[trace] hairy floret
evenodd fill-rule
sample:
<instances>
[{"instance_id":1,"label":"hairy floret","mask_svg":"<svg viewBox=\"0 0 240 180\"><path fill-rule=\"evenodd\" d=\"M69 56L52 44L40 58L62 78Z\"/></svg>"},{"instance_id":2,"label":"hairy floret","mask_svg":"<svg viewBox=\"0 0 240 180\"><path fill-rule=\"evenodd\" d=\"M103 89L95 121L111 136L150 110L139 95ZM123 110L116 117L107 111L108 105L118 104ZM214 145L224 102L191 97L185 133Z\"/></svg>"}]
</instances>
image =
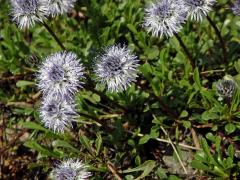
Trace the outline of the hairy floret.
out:
<instances>
[{"instance_id":1,"label":"hairy floret","mask_svg":"<svg viewBox=\"0 0 240 180\"><path fill-rule=\"evenodd\" d=\"M240 0L237 0L234 4L232 8L231 8L234 14L236 15L240 15Z\"/></svg>"},{"instance_id":2,"label":"hairy floret","mask_svg":"<svg viewBox=\"0 0 240 180\"><path fill-rule=\"evenodd\" d=\"M64 161L55 168L54 169L52 172L52 176L57 180L85 180L92 175L91 174L91 173L86 170L87 166L80 161L78 160L68 159L70 160Z\"/></svg>"},{"instance_id":3,"label":"hairy floret","mask_svg":"<svg viewBox=\"0 0 240 180\"><path fill-rule=\"evenodd\" d=\"M75 110L75 105L73 101L68 101L60 96L51 94L53 95L47 96L45 96L42 101L40 111L40 116L41 120L45 127L54 131L55 132L62 133L66 127L71 127L72 120L73 122L77 116L77 114Z\"/></svg>"},{"instance_id":4,"label":"hairy floret","mask_svg":"<svg viewBox=\"0 0 240 180\"><path fill-rule=\"evenodd\" d=\"M12 19L15 23L16 22L20 29L29 28L35 25L35 22L42 22L48 14L49 9L48 2L47 0L11 0L11 4L12 8L11 13Z\"/></svg>"},{"instance_id":5,"label":"hairy floret","mask_svg":"<svg viewBox=\"0 0 240 180\"><path fill-rule=\"evenodd\" d=\"M188 18L189 16L191 20L196 21L202 21L202 20L206 15L207 17L208 12L211 11L213 4L217 1L215 0L185 0L186 5L188 8Z\"/></svg>"},{"instance_id":6,"label":"hairy floret","mask_svg":"<svg viewBox=\"0 0 240 180\"><path fill-rule=\"evenodd\" d=\"M236 85L235 81L231 80L223 80L219 82L218 83L216 86L218 94L222 97L231 98L233 95L236 89Z\"/></svg>"},{"instance_id":7,"label":"hairy floret","mask_svg":"<svg viewBox=\"0 0 240 180\"><path fill-rule=\"evenodd\" d=\"M61 14L67 13L72 9L74 8L74 3L75 5L76 0L48 0L49 2L49 13L53 16L55 16Z\"/></svg>"},{"instance_id":8,"label":"hairy floret","mask_svg":"<svg viewBox=\"0 0 240 180\"><path fill-rule=\"evenodd\" d=\"M98 81L103 84L106 85L109 91L116 92L124 90L129 86L130 86L130 83L135 81L137 76L137 71L138 73L137 67L139 66L137 56L131 54L129 49L125 46L121 47L120 45L114 45L105 49L102 55L98 56L96 59L96 64L95 71L97 78Z\"/></svg>"},{"instance_id":9,"label":"hairy floret","mask_svg":"<svg viewBox=\"0 0 240 180\"><path fill-rule=\"evenodd\" d=\"M48 95L52 93L61 95L63 97L71 99L74 94L76 93L83 83L80 79L84 78L84 72L83 74L84 69L77 56L77 55L71 52L63 51L64 52L59 52L49 56L45 60L41 66L37 75L39 89L43 92L43 95Z\"/></svg>"},{"instance_id":10,"label":"hairy floret","mask_svg":"<svg viewBox=\"0 0 240 180\"><path fill-rule=\"evenodd\" d=\"M148 32L151 32L154 36L158 36L162 37L164 35L168 37L170 37L174 35L174 33L178 33L182 28L182 25L185 21L187 13L187 9L183 1L181 0L157 0L149 5L149 6L145 8L144 26Z\"/></svg>"}]
</instances>

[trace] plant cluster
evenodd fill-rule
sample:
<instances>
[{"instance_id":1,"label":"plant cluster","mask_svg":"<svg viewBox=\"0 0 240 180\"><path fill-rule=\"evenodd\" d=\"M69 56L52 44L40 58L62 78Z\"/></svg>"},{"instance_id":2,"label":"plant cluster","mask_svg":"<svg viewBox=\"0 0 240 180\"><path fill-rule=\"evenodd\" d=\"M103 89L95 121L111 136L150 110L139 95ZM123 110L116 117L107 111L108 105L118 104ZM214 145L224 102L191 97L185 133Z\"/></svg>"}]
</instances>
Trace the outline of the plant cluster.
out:
<instances>
[{"instance_id":1,"label":"plant cluster","mask_svg":"<svg viewBox=\"0 0 240 180\"><path fill-rule=\"evenodd\" d=\"M11 0L11 18L24 33L28 33L38 23L40 28L44 27L60 50L54 52L43 59L42 63L37 63L37 70L34 70L36 82L41 98L38 112L35 107L29 114L40 120L45 127L31 121L21 121L21 127L34 130L32 135L33 139L26 142L25 146L37 151L44 158L64 159L61 163L57 164L50 174L51 178L59 180L91 179L142 179L146 178L155 179L171 179L211 176L221 177L225 179L238 178L240 169L237 131L240 127L239 119L240 115L239 105L240 101L240 61L237 61L238 56L233 44L226 42L228 32L222 32L208 13L215 8L224 9L223 14L227 11L220 6L227 3L214 0L156 0L145 2L137 0L131 6L131 2L104 0L105 4L96 0L83 3L86 8L81 8L77 0ZM168 144L174 157L171 161L177 161L180 171L166 169L175 165L165 165L169 162L164 159L169 152L159 150L164 142ZM231 5L231 14L235 19L240 13L240 1L238 0ZM81 30L75 21L67 21L70 15L85 19ZM71 31L81 34L82 50L71 43L75 44L77 36L71 36ZM28 81L20 81L16 84L23 90L34 84ZM61 39L57 32L58 27L63 28L65 40ZM46 43L42 43L41 37L35 45L40 45L44 50ZM213 30L208 34L202 31L209 28L207 22ZM198 150L194 154L182 149ZM49 165L42 165L49 174ZM49 23L60 23L52 28ZM71 28L62 26L61 23L69 24ZM208 130L197 135L195 131ZM208 142L203 136L215 145L209 146ZM45 32L41 30L41 36L46 36ZM35 58L30 56L29 62ZM199 170L197 174L192 168ZM223 21L219 15L219 22ZM132 164L138 167L132 168ZM186 160L185 156L191 158Z\"/></svg>"}]
</instances>

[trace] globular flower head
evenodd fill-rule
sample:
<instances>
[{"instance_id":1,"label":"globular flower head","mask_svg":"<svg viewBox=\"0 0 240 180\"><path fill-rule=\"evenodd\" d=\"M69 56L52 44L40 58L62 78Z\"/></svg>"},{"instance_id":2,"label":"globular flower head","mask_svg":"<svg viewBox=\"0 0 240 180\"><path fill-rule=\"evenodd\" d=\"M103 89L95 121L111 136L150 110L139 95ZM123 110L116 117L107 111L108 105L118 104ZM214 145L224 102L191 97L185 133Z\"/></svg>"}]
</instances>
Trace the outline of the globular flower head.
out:
<instances>
[{"instance_id":1,"label":"globular flower head","mask_svg":"<svg viewBox=\"0 0 240 180\"><path fill-rule=\"evenodd\" d=\"M109 47L104 50L103 54L96 58L96 64L95 71L97 78L102 84L107 85L108 90L112 91L112 92L116 91L116 92L124 90L129 86L130 86L130 83L135 81L137 76L137 67L139 66L137 56L131 54L129 48L128 50L126 46L121 47L120 45L114 45Z\"/></svg>"},{"instance_id":2,"label":"globular flower head","mask_svg":"<svg viewBox=\"0 0 240 180\"><path fill-rule=\"evenodd\" d=\"M223 80L221 81L216 85L217 91L219 95L219 96L227 98L231 98L233 96L237 86L236 87L236 83L232 80Z\"/></svg>"},{"instance_id":3,"label":"globular flower head","mask_svg":"<svg viewBox=\"0 0 240 180\"><path fill-rule=\"evenodd\" d=\"M35 22L42 22L48 14L48 4L47 0L11 0L12 10L11 14L12 16L13 21L17 23L20 29L29 28L35 25Z\"/></svg>"},{"instance_id":4,"label":"globular flower head","mask_svg":"<svg viewBox=\"0 0 240 180\"><path fill-rule=\"evenodd\" d=\"M83 73L84 68L77 57L77 55L71 52L70 52L62 51L64 52L59 52L49 56L45 60L39 70L38 75L37 73L38 85L39 89L43 92L43 95L52 94L57 94L62 96L63 97L71 99L72 97L75 93L81 87L82 83L81 79L84 78Z\"/></svg>"},{"instance_id":5,"label":"globular flower head","mask_svg":"<svg viewBox=\"0 0 240 180\"><path fill-rule=\"evenodd\" d=\"M234 4L232 8L233 13L236 15L240 15L240 0L237 0Z\"/></svg>"},{"instance_id":6,"label":"globular flower head","mask_svg":"<svg viewBox=\"0 0 240 180\"><path fill-rule=\"evenodd\" d=\"M57 15L66 13L74 7L74 2L75 4L76 0L48 0L49 2L49 12L52 16L56 16Z\"/></svg>"},{"instance_id":7,"label":"globular flower head","mask_svg":"<svg viewBox=\"0 0 240 180\"><path fill-rule=\"evenodd\" d=\"M80 161L78 160L74 160L70 159L66 161L64 161L60 164L53 170L52 174L54 178L54 179L59 180L85 180L92 175L91 174L91 173L86 170L87 166Z\"/></svg>"},{"instance_id":8,"label":"globular flower head","mask_svg":"<svg viewBox=\"0 0 240 180\"><path fill-rule=\"evenodd\" d=\"M211 9L213 5L216 1L217 0L184 0L186 4L186 5L188 8L188 16L192 19L190 20L198 21L202 21L202 20L206 15L207 17L208 12L212 10Z\"/></svg>"},{"instance_id":9,"label":"globular flower head","mask_svg":"<svg viewBox=\"0 0 240 180\"><path fill-rule=\"evenodd\" d=\"M187 13L187 10L185 5L183 1L181 0L158 0L153 3L152 3L147 7L145 9L144 26L148 32L151 32L154 36L158 36L162 37L164 35L168 37L170 37L181 30L182 29L182 25L185 21Z\"/></svg>"},{"instance_id":10,"label":"globular flower head","mask_svg":"<svg viewBox=\"0 0 240 180\"><path fill-rule=\"evenodd\" d=\"M72 122L73 121L74 121L77 116L77 114L75 110L75 105L72 101L68 101L60 96L56 95L52 95L46 96L43 99L40 110L40 116L41 120L45 127L54 131L55 132L62 133L66 127L70 127Z\"/></svg>"}]
</instances>

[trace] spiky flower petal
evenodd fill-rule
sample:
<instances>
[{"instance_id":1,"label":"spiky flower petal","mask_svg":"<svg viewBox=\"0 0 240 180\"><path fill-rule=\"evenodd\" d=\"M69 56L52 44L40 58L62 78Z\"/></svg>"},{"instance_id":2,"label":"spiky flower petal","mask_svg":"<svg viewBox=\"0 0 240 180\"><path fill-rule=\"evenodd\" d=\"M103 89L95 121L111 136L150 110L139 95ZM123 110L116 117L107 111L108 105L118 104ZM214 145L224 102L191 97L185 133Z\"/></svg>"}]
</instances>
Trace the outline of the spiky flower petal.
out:
<instances>
[{"instance_id":1,"label":"spiky flower petal","mask_svg":"<svg viewBox=\"0 0 240 180\"><path fill-rule=\"evenodd\" d=\"M51 95L49 96L45 96L43 99L40 110L40 117L42 122L45 126L46 127L54 131L54 132L58 132L62 133L66 127L71 127L71 124L77 116L77 114L75 110L75 104L71 101L67 101L60 96L56 95Z\"/></svg>"},{"instance_id":2,"label":"spiky flower petal","mask_svg":"<svg viewBox=\"0 0 240 180\"><path fill-rule=\"evenodd\" d=\"M152 3L147 7L145 9L145 13L144 24L143 24L147 31L152 33L154 36L158 36L162 37L164 35L168 37L170 37L181 30L182 29L182 25L185 21L187 13L187 10L185 5L183 1L181 0L158 0L153 3Z\"/></svg>"},{"instance_id":3,"label":"spiky flower petal","mask_svg":"<svg viewBox=\"0 0 240 180\"><path fill-rule=\"evenodd\" d=\"M108 90L113 92L116 91L116 92L124 90L129 86L130 86L130 83L135 81L137 76L137 67L139 66L137 56L131 54L129 49L125 46L121 47L120 45L114 45L109 47L104 50L103 54L96 58L97 59L95 71L97 78L102 84L107 85Z\"/></svg>"},{"instance_id":4,"label":"spiky flower petal","mask_svg":"<svg viewBox=\"0 0 240 180\"><path fill-rule=\"evenodd\" d=\"M234 4L232 8L231 8L234 14L236 15L240 15L240 0L237 0Z\"/></svg>"},{"instance_id":5,"label":"spiky flower petal","mask_svg":"<svg viewBox=\"0 0 240 180\"><path fill-rule=\"evenodd\" d=\"M58 14L63 14L69 12L74 6L74 2L75 4L76 0L48 0L49 2L49 13L53 16L60 15Z\"/></svg>"},{"instance_id":6,"label":"spiky flower petal","mask_svg":"<svg viewBox=\"0 0 240 180\"><path fill-rule=\"evenodd\" d=\"M217 1L215 0L185 0L186 5L188 8L188 16L189 16L191 20L196 21L202 21L202 20L206 15L207 17L208 12L211 11L213 4Z\"/></svg>"},{"instance_id":7,"label":"spiky flower petal","mask_svg":"<svg viewBox=\"0 0 240 180\"><path fill-rule=\"evenodd\" d=\"M48 9L48 4L47 0L11 0L11 4L12 8L11 14L13 21L17 23L20 29L29 28L35 25L35 22L42 22L48 14L47 15Z\"/></svg>"},{"instance_id":8,"label":"spiky flower petal","mask_svg":"<svg viewBox=\"0 0 240 180\"><path fill-rule=\"evenodd\" d=\"M81 86L83 83L80 79L84 78L83 73L84 68L80 62L80 59L78 59L77 55L71 52L63 51L64 52L59 52L49 56L45 60L40 68L37 76L39 89L43 92L44 95L51 94L49 93L57 94L70 99L78 90Z\"/></svg>"},{"instance_id":9,"label":"spiky flower petal","mask_svg":"<svg viewBox=\"0 0 240 180\"><path fill-rule=\"evenodd\" d=\"M222 97L231 98L233 95L236 89L236 83L232 80L223 80L219 82L216 86L218 94Z\"/></svg>"},{"instance_id":10,"label":"spiky flower petal","mask_svg":"<svg viewBox=\"0 0 240 180\"><path fill-rule=\"evenodd\" d=\"M55 168L52 172L52 176L57 180L85 180L92 175L91 174L91 173L86 170L87 166L80 161L78 160L74 160L70 159L66 161L64 161Z\"/></svg>"}]
</instances>

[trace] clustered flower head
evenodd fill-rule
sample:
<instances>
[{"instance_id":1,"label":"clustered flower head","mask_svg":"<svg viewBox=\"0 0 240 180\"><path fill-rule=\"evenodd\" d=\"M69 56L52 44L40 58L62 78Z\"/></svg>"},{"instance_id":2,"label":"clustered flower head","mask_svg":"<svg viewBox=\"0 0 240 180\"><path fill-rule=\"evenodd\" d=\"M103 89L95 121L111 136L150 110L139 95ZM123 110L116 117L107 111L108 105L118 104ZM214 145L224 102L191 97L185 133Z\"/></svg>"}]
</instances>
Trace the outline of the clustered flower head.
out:
<instances>
[{"instance_id":1,"label":"clustered flower head","mask_svg":"<svg viewBox=\"0 0 240 180\"><path fill-rule=\"evenodd\" d=\"M70 127L72 122L75 118L77 114L75 110L75 106L73 100L74 95L83 84L81 80L84 78L83 73L84 69L80 61L77 57L77 55L71 52L63 51L48 56L42 64L37 75L39 89L43 92L43 96L42 105L40 109L40 114L41 120L47 128L51 129L55 132L63 132L66 127Z\"/></svg>"},{"instance_id":2,"label":"clustered flower head","mask_svg":"<svg viewBox=\"0 0 240 180\"><path fill-rule=\"evenodd\" d=\"M62 133L66 127L71 127L71 123L75 119L77 114L75 110L75 105L73 101L68 101L65 99L57 95L51 95L44 97L44 98L41 105L40 112L40 117L42 122L45 126L46 127L54 131L55 132Z\"/></svg>"},{"instance_id":3,"label":"clustered flower head","mask_svg":"<svg viewBox=\"0 0 240 180\"><path fill-rule=\"evenodd\" d=\"M49 16L54 16L66 13L70 11L74 6L75 1L77 0L11 0L12 11L11 13L13 21L17 23L20 29L24 29L27 28L27 29L34 26L36 22L41 22Z\"/></svg>"},{"instance_id":4,"label":"clustered flower head","mask_svg":"<svg viewBox=\"0 0 240 180\"><path fill-rule=\"evenodd\" d=\"M54 54L47 57L40 68L40 69L37 76L39 89L43 92L44 95L55 94L59 95L66 98L71 98L78 90L81 87L82 83L81 79L83 79L84 69L77 56L77 55L71 52L64 51L62 52L58 52Z\"/></svg>"},{"instance_id":5,"label":"clustered flower head","mask_svg":"<svg viewBox=\"0 0 240 180\"><path fill-rule=\"evenodd\" d=\"M182 24L185 22L187 14L187 9L185 3L181 0L158 0L153 2L149 5L149 6L145 8L145 15L144 24L143 24L147 31L152 33L154 36L158 36L162 37L164 35L168 37L170 37L181 30L182 28Z\"/></svg>"},{"instance_id":6,"label":"clustered flower head","mask_svg":"<svg viewBox=\"0 0 240 180\"><path fill-rule=\"evenodd\" d=\"M233 6L232 9L233 13L236 15L240 15L240 0L236 0L236 1Z\"/></svg>"},{"instance_id":7,"label":"clustered flower head","mask_svg":"<svg viewBox=\"0 0 240 180\"><path fill-rule=\"evenodd\" d=\"M131 54L129 49L125 46L121 47L120 45L114 45L109 47L104 50L103 54L96 58L96 63L95 74L96 72L97 80L101 83L107 85L107 89L110 91L115 92L121 91L126 89L131 83L132 82L136 81L137 73L137 68L139 65L138 63L139 61L135 55Z\"/></svg>"},{"instance_id":8,"label":"clustered flower head","mask_svg":"<svg viewBox=\"0 0 240 180\"><path fill-rule=\"evenodd\" d=\"M61 14L68 13L74 6L74 2L75 4L76 0L48 0L50 5L49 6L49 13L53 16L55 16Z\"/></svg>"},{"instance_id":9,"label":"clustered flower head","mask_svg":"<svg viewBox=\"0 0 240 180\"><path fill-rule=\"evenodd\" d=\"M57 180L85 180L92 175L91 174L91 173L86 170L87 166L80 161L78 160L68 159L70 160L64 161L55 168L52 172L52 176Z\"/></svg>"},{"instance_id":10,"label":"clustered flower head","mask_svg":"<svg viewBox=\"0 0 240 180\"><path fill-rule=\"evenodd\" d=\"M192 20L197 21L201 21L206 15L207 17L208 12L212 10L211 9L216 0L184 0L186 4L186 5L188 8L188 15L191 19Z\"/></svg>"},{"instance_id":11,"label":"clustered flower head","mask_svg":"<svg viewBox=\"0 0 240 180\"><path fill-rule=\"evenodd\" d=\"M216 85L217 91L219 95L220 96L224 98L231 98L233 96L236 89L236 85L235 81L231 80L222 80Z\"/></svg>"},{"instance_id":12,"label":"clustered flower head","mask_svg":"<svg viewBox=\"0 0 240 180\"><path fill-rule=\"evenodd\" d=\"M12 9L11 16L12 14L13 21L17 23L20 29L28 28L34 26L35 24L35 22L42 22L42 21L48 14L48 1L46 0L11 0Z\"/></svg>"}]
</instances>

